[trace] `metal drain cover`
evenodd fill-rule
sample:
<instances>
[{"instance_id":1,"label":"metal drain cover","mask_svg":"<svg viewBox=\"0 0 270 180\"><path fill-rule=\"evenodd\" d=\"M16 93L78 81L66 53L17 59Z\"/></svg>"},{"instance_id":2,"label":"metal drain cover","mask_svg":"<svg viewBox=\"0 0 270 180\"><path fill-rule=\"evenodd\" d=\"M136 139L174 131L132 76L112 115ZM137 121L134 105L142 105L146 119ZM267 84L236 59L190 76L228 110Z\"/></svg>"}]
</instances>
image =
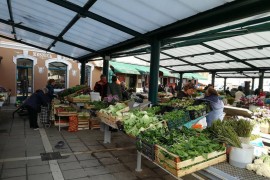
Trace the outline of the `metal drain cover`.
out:
<instances>
[{"instance_id":1,"label":"metal drain cover","mask_svg":"<svg viewBox=\"0 0 270 180\"><path fill-rule=\"evenodd\" d=\"M42 161L54 160L58 159L62 159L62 157L60 153L61 152L52 152L50 153L40 153Z\"/></svg>"}]
</instances>

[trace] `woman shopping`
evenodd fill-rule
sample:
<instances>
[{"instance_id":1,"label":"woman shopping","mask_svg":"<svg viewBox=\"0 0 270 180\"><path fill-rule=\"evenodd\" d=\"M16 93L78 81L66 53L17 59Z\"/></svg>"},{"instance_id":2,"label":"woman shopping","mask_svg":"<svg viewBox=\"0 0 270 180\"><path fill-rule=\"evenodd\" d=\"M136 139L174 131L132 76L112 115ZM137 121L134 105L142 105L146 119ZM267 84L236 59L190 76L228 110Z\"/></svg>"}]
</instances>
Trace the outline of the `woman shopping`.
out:
<instances>
[{"instance_id":1,"label":"woman shopping","mask_svg":"<svg viewBox=\"0 0 270 180\"><path fill-rule=\"evenodd\" d=\"M205 95L205 96L202 100L210 102L210 105L212 109L212 111L208 113L208 115L206 117L207 126L209 127L211 126L213 121L218 120L218 119L223 120L223 116L224 105L222 100L218 97L218 93L217 92L214 88L210 87L206 90Z\"/></svg>"}]
</instances>

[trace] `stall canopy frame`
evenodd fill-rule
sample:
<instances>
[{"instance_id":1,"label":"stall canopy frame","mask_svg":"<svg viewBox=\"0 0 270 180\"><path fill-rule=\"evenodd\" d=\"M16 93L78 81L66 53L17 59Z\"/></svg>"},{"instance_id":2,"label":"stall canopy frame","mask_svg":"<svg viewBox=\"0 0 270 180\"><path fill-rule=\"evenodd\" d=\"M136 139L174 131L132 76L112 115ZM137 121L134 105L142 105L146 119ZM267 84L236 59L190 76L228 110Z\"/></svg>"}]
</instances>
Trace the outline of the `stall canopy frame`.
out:
<instances>
[{"instance_id":1,"label":"stall canopy frame","mask_svg":"<svg viewBox=\"0 0 270 180\"><path fill-rule=\"evenodd\" d=\"M221 72L237 72L239 77L250 77L259 76L259 71L264 70L267 78L267 70L270 70L270 24L270 0L251 0L247 1L237 0L217 0L213 1L207 0L203 1L195 0L190 1L158 0L145 1L121 0L110 1L106 0L55 0L39 1L27 0L23 1L15 0L0 1L0 37L36 47L45 51L59 54L77 60L84 63L106 55L113 57L133 56L150 63L150 49L149 44L155 39L161 42L160 66L176 73L201 72L217 72L216 77L226 77Z\"/></svg>"}]
</instances>

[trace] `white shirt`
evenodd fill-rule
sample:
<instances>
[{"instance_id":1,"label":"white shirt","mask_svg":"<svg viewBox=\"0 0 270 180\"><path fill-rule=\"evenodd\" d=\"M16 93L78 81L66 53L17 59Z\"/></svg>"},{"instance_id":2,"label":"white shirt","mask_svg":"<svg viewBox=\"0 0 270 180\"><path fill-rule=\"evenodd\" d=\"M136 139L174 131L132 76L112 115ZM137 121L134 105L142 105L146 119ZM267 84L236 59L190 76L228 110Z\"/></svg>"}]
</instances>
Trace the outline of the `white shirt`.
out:
<instances>
[{"instance_id":1,"label":"white shirt","mask_svg":"<svg viewBox=\"0 0 270 180\"><path fill-rule=\"evenodd\" d=\"M237 91L235 94L235 101L240 101L241 98L245 96L245 94L241 91Z\"/></svg>"}]
</instances>

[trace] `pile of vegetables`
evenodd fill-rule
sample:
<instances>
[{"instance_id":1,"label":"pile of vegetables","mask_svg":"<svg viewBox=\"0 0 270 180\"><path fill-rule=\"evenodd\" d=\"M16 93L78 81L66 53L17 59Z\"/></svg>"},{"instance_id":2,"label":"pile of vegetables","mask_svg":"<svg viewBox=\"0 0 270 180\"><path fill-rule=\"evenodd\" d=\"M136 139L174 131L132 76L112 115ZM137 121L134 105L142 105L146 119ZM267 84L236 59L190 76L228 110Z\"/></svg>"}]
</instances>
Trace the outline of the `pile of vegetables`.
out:
<instances>
[{"instance_id":1,"label":"pile of vegetables","mask_svg":"<svg viewBox=\"0 0 270 180\"><path fill-rule=\"evenodd\" d=\"M103 109L100 110L101 113L103 113L113 116L122 116L122 112L119 110L122 110L127 107L124 103L116 103L115 105L111 105L107 108Z\"/></svg>"},{"instance_id":2,"label":"pile of vegetables","mask_svg":"<svg viewBox=\"0 0 270 180\"><path fill-rule=\"evenodd\" d=\"M264 155L262 156L258 159L255 160L253 164L248 164L246 167L247 169L251 171L255 171L257 175L258 175L270 178L270 156L268 155Z\"/></svg>"},{"instance_id":3,"label":"pile of vegetables","mask_svg":"<svg viewBox=\"0 0 270 180\"><path fill-rule=\"evenodd\" d=\"M165 113L163 116L163 119L167 121L169 124L173 124L173 126L178 126L174 128L177 128L179 126L180 126L184 124L190 120L189 115L185 112L182 110L176 110L174 111Z\"/></svg>"},{"instance_id":4,"label":"pile of vegetables","mask_svg":"<svg viewBox=\"0 0 270 180\"><path fill-rule=\"evenodd\" d=\"M255 109L251 112L253 112L253 117L252 115L253 120L254 120L259 123L263 123L270 122L270 111L269 109L257 108L259 109Z\"/></svg>"},{"instance_id":5,"label":"pile of vegetables","mask_svg":"<svg viewBox=\"0 0 270 180\"><path fill-rule=\"evenodd\" d=\"M207 129L212 135L213 137L211 138L220 142L225 143L234 147L242 148L241 147L241 142L236 132L233 127L224 121L217 120L213 122L211 127L207 128Z\"/></svg>"},{"instance_id":6,"label":"pile of vegetables","mask_svg":"<svg viewBox=\"0 0 270 180\"><path fill-rule=\"evenodd\" d=\"M235 131L239 137L250 137L254 126L254 122L253 124L251 121L243 119L235 120L237 119L230 119L225 121L224 120L224 124L225 124L232 127Z\"/></svg>"},{"instance_id":7,"label":"pile of vegetables","mask_svg":"<svg viewBox=\"0 0 270 180\"><path fill-rule=\"evenodd\" d=\"M179 108L183 108L184 109L189 106L193 105L194 101L193 99L184 99L186 100L180 99L174 99L170 100L171 101L165 103L161 103L161 105L170 106Z\"/></svg>"},{"instance_id":8,"label":"pile of vegetables","mask_svg":"<svg viewBox=\"0 0 270 180\"><path fill-rule=\"evenodd\" d=\"M186 109L186 110L191 111L193 110L198 111L205 110L206 109L206 105L204 104L199 104L201 105L188 106Z\"/></svg>"},{"instance_id":9,"label":"pile of vegetables","mask_svg":"<svg viewBox=\"0 0 270 180\"><path fill-rule=\"evenodd\" d=\"M58 97L62 98L69 95L81 90L85 89L86 88L88 87L85 85L79 85L71 88L69 88L59 92L58 95Z\"/></svg>"},{"instance_id":10,"label":"pile of vegetables","mask_svg":"<svg viewBox=\"0 0 270 180\"><path fill-rule=\"evenodd\" d=\"M126 133L133 136L137 136L140 132L145 130L145 128L157 128L162 127L162 123L158 120L158 118L151 113L149 113L145 111L135 111L133 112L125 113L123 119L122 119L124 127ZM157 124L156 126L153 124Z\"/></svg>"},{"instance_id":11,"label":"pile of vegetables","mask_svg":"<svg viewBox=\"0 0 270 180\"><path fill-rule=\"evenodd\" d=\"M216 151L222 151L226 148L220 143L216 141L211 140L208 132L204 131L198 131L193 129L189 129L184 127L181 130L177 129L169 131L165 128L161 127L155 130L146 130L145 132L141 133L139 137L140 137L142 141L145 141L150 144L158 144L164 147L169 151L179 156L182 162L183 161L188 159L192 159L198 156L203 156L206 160L208 153ZM173 159L167 152L161 150L161 154L162 153L168 158Z\"/></svg>"}]
</instances>

